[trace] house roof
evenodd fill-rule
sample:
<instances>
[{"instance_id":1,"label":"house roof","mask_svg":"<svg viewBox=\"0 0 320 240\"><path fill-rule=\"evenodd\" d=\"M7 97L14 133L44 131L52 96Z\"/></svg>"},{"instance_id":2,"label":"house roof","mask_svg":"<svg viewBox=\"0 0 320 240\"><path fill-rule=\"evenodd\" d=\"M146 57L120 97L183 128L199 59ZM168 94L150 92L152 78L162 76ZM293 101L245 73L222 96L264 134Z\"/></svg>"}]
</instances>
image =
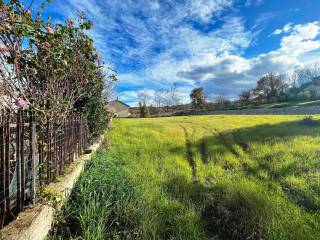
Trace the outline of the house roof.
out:
<instances>
[{"instance_id":1,"label":"house roof","mask_svg":"<svg viewBox=\"0 0 320 240\"><path fill-rule=\"evenodd\" d=\"M124 102L117 100L113 100L115 101L112 101L107 104L108 108L109 108L115 112L123 111L124 110L131 108L128 104L125 104Z\"/></svg>"},{"instance_id":2,"label":"house roof","mask_svg":"<svg viewBox=\"0 0 320 240\"><path fill-rule=\"evenodd\" d=\"M109 101L108 105L111 104L117 103L116 102L126 106L130 108L132 107L127 104L119 100L115 100L110 102Z\"/></svg>"}]
</instances>

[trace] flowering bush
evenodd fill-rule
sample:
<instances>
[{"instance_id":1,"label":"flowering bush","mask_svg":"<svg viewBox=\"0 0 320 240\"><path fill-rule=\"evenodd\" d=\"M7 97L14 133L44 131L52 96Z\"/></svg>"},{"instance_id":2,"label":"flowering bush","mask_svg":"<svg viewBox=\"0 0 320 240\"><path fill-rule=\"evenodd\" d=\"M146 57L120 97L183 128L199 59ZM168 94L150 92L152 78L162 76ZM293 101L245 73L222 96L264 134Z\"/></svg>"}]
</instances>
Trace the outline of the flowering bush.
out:
<instances>
[{"instance_id":1,"label":"flowering bush","mask_svg":"<svg viewBox=\"0 0 320 240\"><path fill-rule=\"evenodd\" d=\"M92 26L91 22L87 20L83 14L79 13L76 21L68 19L64 24L58 23L53 25L50 18L46 22L42 17L40 12L31 14L30 7L26 8L19 0L11 0L6 3L0 2L0 78L1 98L10 106L17 106L22 109L28 106L37 112L37 116L43 118L44 122L57 117L63 119L69 112L79 108L79 103L88 98L94 93L101 97L102 91L101 85L105 82L113 82L117 79L113 75L109 77L103 73L103 63L99 54L93 46L93 41L86 33ZM81 108L86 107L83 103Z\"/></svg>"}]
</instances>

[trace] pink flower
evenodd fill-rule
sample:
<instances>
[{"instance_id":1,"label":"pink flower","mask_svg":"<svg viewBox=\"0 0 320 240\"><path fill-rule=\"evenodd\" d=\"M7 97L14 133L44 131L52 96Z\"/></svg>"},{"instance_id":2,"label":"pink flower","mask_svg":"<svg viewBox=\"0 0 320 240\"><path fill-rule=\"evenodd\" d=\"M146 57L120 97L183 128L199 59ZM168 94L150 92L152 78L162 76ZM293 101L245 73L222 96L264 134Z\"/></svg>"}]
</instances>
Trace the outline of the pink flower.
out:
<instances>
[{"instance_id":1,"label":"pink flower","mask_svg":"<svg viewBox=\"0 0 320 240\"><path fill-rule=\"evenodd\" d=\"M22 98L18 98L16 102L17 107L23 109L27 104L27 102Z\"/></svg>"},{"instance_id":2,"label":"pink flower","mask_svg":"<svg viewBox=\"0 0 320 240\"><path fill-rule=\"evenodd\" d=\"M46 28L48 32L48 33L53 34L55 33L55 30L49 26L47 26Z\"/></svg>"},{"instance_id":3,"label":"pink flower","mask_svg":"<svg viewBox=\"0 0 320 240\"><path fill-rule=\"evenodd\" d=\"M68 66L68 64L67 60L64 59L62 62L64 66Z\"/></svg>"},{"instance_id":4,"label":"pink flower","mask_svg":"<svg viewBox=\"0 0 320 240\"><path fill-rule=\"evenodd\" d=\"M1 46L0 44L0 52L4 53L9 51L8 47L6 45L2 44Z\"/></svg>"},{"instance_id":5,"label":"pink flower","mask_svg":"<svg viewBox=\"0 0 320 240\"><path fill-rule=\"evenodd\" d=\"M69 28L73 27L73 22L70 20L67 21L67 25Z\"/></svg>"},{"instance_id":6,"label":"pink flower","mask_svg":"<svg viewBox=\"0 0 320 240\"><path fill-rule=\"evenodd\" d=\"M45 48L50 49L51 47L50 43L46 42L44 44Z\"/></svg>"},{"instance_id":7,"label":"pink flower","mask_svg":"<svg viewBox=\"0 0 320 240\"><path fill-rule=\"evenodd\" d=\"M26 14L30 16L31 16L31 11L29 9L25 11Z\"/></svg>"}]
</instances>

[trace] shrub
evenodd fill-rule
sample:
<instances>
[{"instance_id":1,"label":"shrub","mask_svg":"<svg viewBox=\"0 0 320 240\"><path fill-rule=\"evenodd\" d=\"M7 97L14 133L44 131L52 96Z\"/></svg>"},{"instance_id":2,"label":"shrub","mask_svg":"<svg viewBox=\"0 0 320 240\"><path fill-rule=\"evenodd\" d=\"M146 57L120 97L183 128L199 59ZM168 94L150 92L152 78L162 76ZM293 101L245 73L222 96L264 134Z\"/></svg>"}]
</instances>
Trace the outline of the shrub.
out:
<instances>
[{"instance_id":1,"label":"shrub","mask_svg":"<svg viewBox=\"0 0 320 240\"><path fill-rule=\"evenodd\" d=\"M280 95L279 97L278 95L277 101L280 102L286 102L288 99L289 98L285 95Z\"/></svg>"},{"instance_id":2,"label":"shrub","mask_svg":"<svg viewBox=\"0 0 320 240\"><path fill-rule=\"evenodd\" d=\"M278 100L279 99L275 96L271 96L273 97L270 97L269 102L272 103L276 103Z\"/></svg>"},{"instance_id":3,"label":"shrub","mask_svg":"<svg viewBox=\"0 0 320 240\"><path fill-rule=\"evenodd\" d=\"M108 116L105 101L100 97L93 97L95 98L90 98L86 105L85 106L85 114L87 118L89 127L90 135L95 136L102 133L105 129L108 122Z\"/></svg>"},{"instance_id":4,"label":"shrub","mask_svg":"<svg viewBox=\"0 0 320 240\"><path fill-rule=\"evenodd\" d=\"M302 125L311 126L319 125L320 124L319 120L315 120L312 116L305 116L301 121L301 123Z\"/></svg>"},{"instance_id":5,"label":"shrub","mask_svg":"<svg viewBox=\"0 0 320 240\"><path fill-rule=\"evenodd\" d=\"M150 117L150 114L149 109L144 102L142 105L140 101L139 103L140 115L141 118L146 118Z\"/></svg>"},{"instance_id":6,"label":"shrub","mask_svg":"<svg viewBox=\"0 0 320 240\"><path fill-rule=\"evenodd\" d=\"M310 98L313 100L315 100L319 98L320 96L320 92L317 88L313 87L311 87L308 91L310 95Z\"/></svg>"},{"instance_id":7,"label":"shrub","mask_svg":"<svg viewBox=\"0 0 320 240\"><path fill-rule=\"evenodd\" d=\"M288 97L288 100L291 101L296 101L298 99L298 95L295 93L290 93Z\"/></svg>"},{"instance_id":8,"label":"shrub","mask_svg":"<svg viewBox=\"0 0 320 240\"><path fill-rule=\"evenodd\" d=\"M309 92L307 91L302 91L304 92L300 92L297 97L299 98L297 99L303 101L306 100L310 100L311 98L311 96Z\"/></svg>"},{"instance_id":9,"label":"shrub","mask_svg":"<svg viewBox=\"0 0 320 240\"><path fill-rule=\"evenodd\" d=\"M104 65L93 45L93 41L86 32L92 28L91 22L87 20L83 14L79 13L76 21L67 20L53 25L49 17L47 21L42 18L40 12L31 13L29 9L26 9L21 0L11 0L4 3L0 0L0 19L1 23L0 32L0 59L3 63L0 67L0 73L2 85L2 100L9 106L13 106L14 102L20 109L28 105L37 116L40 127L52 118L62 121L67 115L75 110L83 109L88 98L95 97L102 97L101 83L105 82ZM96 99L100 104L103 99Z\"/></svg>"}]
</instances>

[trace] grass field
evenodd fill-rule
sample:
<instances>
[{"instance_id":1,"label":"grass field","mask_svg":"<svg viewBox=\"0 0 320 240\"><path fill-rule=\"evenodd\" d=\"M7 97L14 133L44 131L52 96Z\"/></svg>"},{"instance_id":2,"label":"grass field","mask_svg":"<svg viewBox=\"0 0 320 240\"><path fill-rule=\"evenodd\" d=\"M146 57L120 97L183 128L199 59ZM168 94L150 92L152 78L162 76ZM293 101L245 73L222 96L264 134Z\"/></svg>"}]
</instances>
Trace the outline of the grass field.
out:
<instances>
[{"instance_id":1,"label":"grass field","mask_svg":"<svg viewBox=\"0 0 320 240\"><path fill-rule=\"evenodd\" d=\"M301 125L301 116L197 116L148 119L115 119L107 138L111 141L111 148L106 144L93 158L82 175L70 199L67 203L51 235L52 239L216 239L224 240L241 239L299 239L303 240L320 239L320 125Z\"/></svg>"}]
</instances>

